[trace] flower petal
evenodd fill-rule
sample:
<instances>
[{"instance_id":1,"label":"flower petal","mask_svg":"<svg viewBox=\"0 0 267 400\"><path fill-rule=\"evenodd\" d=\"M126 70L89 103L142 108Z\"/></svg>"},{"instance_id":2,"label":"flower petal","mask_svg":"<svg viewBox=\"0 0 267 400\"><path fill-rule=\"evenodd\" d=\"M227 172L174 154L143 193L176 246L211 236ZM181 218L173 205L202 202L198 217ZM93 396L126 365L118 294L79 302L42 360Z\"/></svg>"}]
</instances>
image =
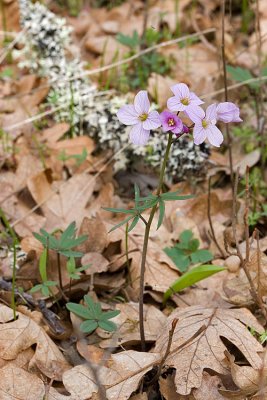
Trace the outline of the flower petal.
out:
<instances>
[{"instance_id":1,"label":"flower petal","mask_svg":"<svg viewBox=\"0 0 267 400\"><path fill-rule=\"evenodd\" d=\"M150 135L150 131L144 129L141 122L139 122L139 123L133 126L130 132L130 140L133 144L138 145L144 145L146 144L148 140Z\"/></svg>"},{"instance_id":2,"label":"flower petal","mask_svg":"<svg viewBox=\"0 0 267 400\"><path fill-rule=\"evenodd\" d=\"M148 113L150 107L150 103L148 98L148 94L147 91L141 90L143 91L139 91L135 97L134 102L134 107L139 116L145 113Z\"/></svg>"},{"instance_id":3,"label":"flower petal","mask_svg":"<svg viewBox=\"0 0 267 400\"><path fill-rule=\"evenodd\" d=\"M195 125L195 126L193 130L194 143L197 145L198 145L204 142L207 136L207 130L202 127L202 125Z\"/></svg>"},{"instance_id":4,"label":"flower petal","mask_svg":"<svg viewBox=\"0 0 267 400\"><path fill-rule=\"evenodd\" d=\"M190 104L199 105L204 103L194 92L190 92Z\"/></svg>"},{"instance_id":5,"label":"flower petal","mask_svg":"<svg viewBox=\"0 0 267 400\"><path fill-rule=\"evenodd\" d=\"M142 123L144 129L148 130L153 129L155 129L161 126L161 122L159 117L159 113L156 111L152 111L148 114L148 118Z\"/></svg>"},{"instance_id":6,"label":"flower petal","mask_svg":"<svg viewBox=\"0 0 267 400\"><path fill-rule=\"evenodd\" d=\"M180 101L178 97L174 96L167 100L167 106L170 110L175 112L176 111L182 111L186 109L186 105L185 107Z\"/></svg>"},{"instance_id":7,"label":"flower petal","mask_svg":"<svg viewBox=\"0 0 267 400\"><path fill-rule=\"evenodd\" d=\"M206 110L206 118L207 120L213 122L211 123L215 124L217 120L217 106L214 102L214 104L209 105Z\"/></svg>"},{"instance_id":8,"label":"flower petal","mask_svg":"<svg viewBox=\"0 0 267 400\"><path fill-rule=\"evenodd\" d=\"M117 112L117 116L120 122L126 125L133 125L138 123L139 122L138 117L138 115L133 105L125 105Z\"/></svg>"},{"instance_id":9,"label":"flower petal","mask_svg":"<svg viewBox=\"0 0 267 400\"><path fill-rule=\"evenodd\" d=\"M203 109L199 106L195 105L191 105L187 107L185 112L188 117L195 123L200 123L205 117L205 113Z\"/></svg>"},{"instance_id":10,"label":"flower petal","mask_svg":"<svg viewBox=\"0 0 267 400\"><path fill-rule=\"evenodd\" d=\"M180 99L187 98L185 97L190 97L190 91L187 85L183 83L178 83L180 84L173 85L171 88L171 90L174 94L176 96Z\"/></svg>"},{"instance_id":11,"label":"flower petal","mask_svg":"<svg viewBox=\"0 0 267 400\"><path fill-rule=\"evenodd\" d=\"M214 125L209 125L207 129L206 128L207 133L207 137L209 141L212 145L216 147L220 147L220 146L223 141L223 136L220 130Z\"/></svg>"},{"instance_id":12,"label":"flower petal","mask_svg":"<svg viewBox=\"0 0 267 400\"><path fill-rule=\"evenodd\" d=\"M239 116L240 111L238 106L231 102L223 102L218 104L216 111L217 111L217 119L225 123L234 122L241 122L242 120Z\"/></svg>"}]
</instances>

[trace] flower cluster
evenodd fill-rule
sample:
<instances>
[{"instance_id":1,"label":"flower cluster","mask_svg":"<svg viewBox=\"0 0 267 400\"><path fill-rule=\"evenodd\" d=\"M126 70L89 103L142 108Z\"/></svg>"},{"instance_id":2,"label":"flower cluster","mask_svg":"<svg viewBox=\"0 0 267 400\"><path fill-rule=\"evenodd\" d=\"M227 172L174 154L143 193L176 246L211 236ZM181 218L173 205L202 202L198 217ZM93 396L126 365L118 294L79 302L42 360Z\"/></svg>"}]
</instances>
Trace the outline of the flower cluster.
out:
<instances>
[{"instance_id":1,"label":"flower cluster","mask_svg":"<svg viewBox=\"0 0 267 400\"><path fill-rule=\"evenodd\" d=\"M187 85L182 82L171 87L174 96L168 99L167 104L170 111L164 111L160 114L156 111L151 111L147 91L140 91L135 97L133 105L125 105L117 113L118 118L123 124L132 126L130 133L130 141L136 145L145 145L148 141L150 134L150 130L157 128L162 127L163 132L172 132L178 137L185 133L189 132L190 128L184 124L178 116L179 112L184 112L189 119L193 122L193 131L194 143L198 145L202 143L207 139L214 146L219 147L223 141L223 135L216 125L217 121L221 121L225 123L238 122L242 121L239 115L239 108L233 103L229 102L225 102L208 106L205 112L200 105L204 103L196 94L190 91ZM172 113L177 111L177 114Z\"/></svg>"},{"instance_id":2,"label":"flower cluster","mask_svg":"<svg viewBox=\"0 0 267 400\"><path fill-rule=\"evenodd\" d=\"M134 120L141 123L134 129L138 132L148 131L150 136L150 146L145 147L132 145L129 146L128 133L128 127L121 124L117 117L117 112L125 103L125 97L98 92L95 87L86 77L74 78L84 73L83 65L80 58L68 59L66 49L71 42L71 28L67 26L65 19L58 17L41 4L37 2L33 3L29 0L19 0L21 19L21 24L25 29L24 46L18 53L21 60L19 66L28 68L41 76L46 76L49 81L51 88L47 98L48 105L57 108L55 115L55 120L69 122L74 128L75 134L87 134L96 140L99 150L111 150L115 155L115 171L126 169L130 164L132 168L140 165L140 155L146 164L153 169L159 169L165 149L167 137L162 138L159 134L159 128L155 127L162 125L163 130L169 130L178 135L182 127L179 116L164 112L160 115L160 122L157 121L158 112L149 110L150 105L146 100L141 109L132 108ZM171 149L170 157L166 172L169 180L175 181L204 175L209 155L209 147L205 144L195 147L186 135ZM142 121L137 118L142 110L144 115L149 113L149 117ZM188 129L184 124L182 132L187 133ZM127 147L123 152L119 152L122 147Z\"/></svg>"}]
</instances>

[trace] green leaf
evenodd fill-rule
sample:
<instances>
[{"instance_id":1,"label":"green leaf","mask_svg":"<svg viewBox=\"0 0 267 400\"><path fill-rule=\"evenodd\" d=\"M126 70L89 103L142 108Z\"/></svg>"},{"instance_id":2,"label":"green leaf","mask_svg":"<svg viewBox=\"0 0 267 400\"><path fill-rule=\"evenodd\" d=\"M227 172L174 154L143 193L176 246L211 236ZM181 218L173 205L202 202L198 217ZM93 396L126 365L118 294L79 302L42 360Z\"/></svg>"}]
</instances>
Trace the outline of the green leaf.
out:
<instances>
[{"instance_id":1,"label":"green leaf","mask_svg":"<svg viewBox=\"0 0 267 400\"><path fill-rule=\"evenodd\" d=\"M104 207L102 208L106 211L117 213L131 214L133 215L137 212L133 209L124 209L110 208Z\"/></svg>"},{"instance_id":2,"label":"green leaf","mask_svg":"<svg viewBox=\"0 0 267 400\"><path fill-rule=\"evenodd\" d=\"M93 332L98 326L98 323L96 321L92 320L88 320L81 323L80 328L82 332L89 333Z\"/></svg>"},{"instance_id":3,"label":"green leaf","mask_svg":"<svg viewBox=\"0 0 267 400\"><path fill-rule=\"evenodd\" d=\"M248 69L240 68L242 67L234 67L229 65L226 66L227 71L231 76L232 79L239 82L242 82L253 78L253 77Z\"/></svg>"},{"instance_id":4,"label":"green leaf","mask_svg":"<svg viewBox=\"0 0 267 400\"><path fill-rule=\"evenodd\" d=\"M47 281L43 283L43 285L49 287L58 285L57 284L57 282L55 281Z\"/></svg>"},{"instance_id":5,"label":"green leaf","mask_svg":"<svg viewBox=\"0 0 267 400\"><path fill-rule=\"evenodd\" d=\"M138 215L134 217L131 224L130 225L128 229L128 232L132 231L137 224L140 218Z\"/></svg>"},{"instance_id":6,"label":"green leaf","mask_svg":"<svg viewBox=\"0 0 267 400\"><path fill-rule=\"evenodd\" d=\"M164 193L160 195L161 198L166 201L179 200L185 200L190 199L196 197L193 195L177 195L181 192L179 191L175 192L170 192Z\"/></svg>"},{"instance_id":7,"label":"green leaf","mask_svg":"<svg viewBox=\"0 0 267 400\"><path fill-rule=\"evenodd\" d=\"M117 328L116 324L111 321L99 321L98 326L99 324L99 327L109 332L115 331Z\"/></svg>"},{"instance_id":8,"label":"green leaf","mask_svg":"<svg viewBox=\"0 0 267 400\"><path fill-rule=\"evenodd\" d=\"M33 236L40 242L41 242L41 243L45 248L47 245L47 239L39 234L35 232L33 232Z\"/></svg>"},{"instance_id":9,"label":"green leaf","mask_svg":"<svg viewBox=\"0 0 267 400\"><path fill-rule=\"evenodd\" d=\"M200 243L198 239L192 239L192 241L191 239L189 243L188 250L190 250L192 252L196 252L199 247Z\"/></svg>"},{"instance_id":10,"label":"green leaf","mask_svg":"<svg viewBox=\"0 0 267 400\"><path fill-rule=\"evenodd\" d=\"M193 232L190 230L185 230L180 234L179 239L179 241L184 243L188 245L193 236Z\"/></svg>"},{"instance_id":11,"label":"green leaf","mask_svg":"<svg viewBox=\"0 0 267 400\"><path fill-rule=\"evenodd\" d=\"M113 231L123 225L130 221L133 217L131 216L129 217L117 224L112 228L109 230L109 233Z\"/></svg>"},{"instance_id":12,"label":"green leaf","mask_svg":"<svg viewBox=\"0 0 267 400\"><path fill-rule=\"evenodd\" d=\"M70 302L66 304L67 309L72 312L81 317L81 318L88 319L92 319L92 315L88 309L82 305Z\"/></svg>"},{"instance_id":13,"label":"green leaf","mask_svg":"<svg viewBox=\"0 0 267 400\"><path fill-rule=\"evenodd\" d=\"M69 278L76 280L80 279L80 275L77 273L69 273Z\"/></svg>"},{"instance_id":14,"label":"green leaf","mask_svg":"<svg viewBox=\"0 0 267 400\"><path fill-rule=\"evenodd\" d=\"M203 249L200 249L190 255L191 259L193 263L204 263L209 261L213 259L213 256L211 252L207 250Z\"/></svg>"},{"instance_id":15,"label":"green leaf","mask_svg":"<svg viewBox=\"0 0 267 400\"><path fill-rule=\"evenodd\" d=\"M34 293L40 291L42 287L42 284L38 284L36 285L30 289L30 293Z\"/></svg>"},{"instance_id":16,"label":"green leaf","mask_svg":"<svg viewBox=\"0 0 267 400\"><path fill-rule=\"evenodd\" d=\"M135 199L135 206L137 207L140 200L140 190L137 184L135 183L134 187Z\"/></svg>"},{"instance_id":17,"label":"green leaf","mask_svg":"<svg viewBox=\"0 0 267 400\"><path fill-rule=\"evenodd\" d=\"M69 225L62 234L60 238L60 242L63 243L64 243L65 240L71 237L75 236L76 230L76 224L74 220L73 222L69 224Z\"/></svg>"},{"instance_id":18,"label":"green leaf","mask_svg":"<svg viewBox=\"0 0 267 400\"><path fill-rule=\"evenodd\" d=\"M43 295L48 297L50 295L49 288L43 284L41 290L41 291Z\"/></svg>"},{"instance_id":19,"label":"green leaf","mask_svg":"<svg viewBox=\"0 0 267 400\"><path fill-rule=\"evenodd\" d=\"M47 279L47 249L46 246L41 254L39 261L39 270L42 281L43 282L45 282Z\"/></svg>"},{"instance_id":20,"label":"green leaf","mask_svg":"<svg viewBox=\"0 0 267 400\"><path fill-rule=\"evenodd\" d=\"M102 314L100 318L100 320L107 320L115 317L120 314L120 310L111 310L113 311L109 311L102 313Z\"/></svg>"},{"instance_id":21,"label":"green leaf","mask_svg":"<svg viewBox=\"0 0 267 400\"><path fill-rule=\"evenodd\" d=\"M220 266L212 265L202 265L197 267L193 268L187 272L174 282L166 292L165 291L164 298L164 303L167 301L170 296L174 293L176 293L200 281L209 277L218 272L225 270L225 268Z\"/></svg>"},{"instance_id":22,"label":"green leaf","mask_svg":"<svg viewBox=\"0 0 267 400\"><path fill-rule=\"evenodd\" d=\"M166 254L170 257L177 267L181 272L185 272L188 268L190 264L190 260L189 255L186 255L183 251L183 250L176 248L178 247L173 247L171 248L165 248L164 250Z\"/></svg>"},{"instance_id":23,"label":"green leaf","mask_svg":"<svg viewBox=\"0 0 267 400\"><path fill-rule=\"evenodd\" d=\"M164 200L161 200L163 199L159 197L159 218L158 220L157 229L159 229L163 222L164 217L165 213L165 205Z\"/></svg>"},{"instance_id":24,"label":"green leaf","mask_svg":"<svg viewBox=\"0 0 267 400\"><path fill-rule=\"evenodd\" d=\"M75 259L74 257L70 257L67 262L66 267L69 274L73 273L74 271L75 273L76 267Z\"/></svg>"},{"instance_id":25,"label":"green leaf","mask_svg":"<svg viewBox=\"0 0 267 400\"><path fill-rule=\"evenodd\" d=\"M81 257L85 254L84 253L70 250L59 250L58 252L62 255L68 257L68 258L71 257L77 257L75 258Z\"/></svg>"}]
</instances>

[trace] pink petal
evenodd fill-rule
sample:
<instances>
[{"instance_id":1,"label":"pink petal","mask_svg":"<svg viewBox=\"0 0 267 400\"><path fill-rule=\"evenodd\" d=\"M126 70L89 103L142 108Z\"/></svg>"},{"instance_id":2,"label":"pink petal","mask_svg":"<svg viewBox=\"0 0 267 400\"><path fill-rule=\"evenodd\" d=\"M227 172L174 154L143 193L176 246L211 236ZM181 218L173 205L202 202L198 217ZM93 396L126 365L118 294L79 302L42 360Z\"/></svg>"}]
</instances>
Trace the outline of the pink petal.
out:
<instances>
[{"instance_id":1,"label":"pink petal","mask_svg":"<svg viewBox=\"0 0 267 400\"><path fill-rule=\"evenodd\" d=\"M203 128L202 125L195 125L194 129L193 130L194 143L197 145L198 145L204 142L207 136L207 132L206 129Z\"/></svg>"},{"instance_id":2,"label":"pink petal","mask_svg":"<svg viewBox=\"0 0 267 400\"><path fill-rule=\"evenodd\" d=\"M207 121L211 121L214 125L216 123L217 119L217 106L214 102L214 104L209 105L206 110L206 117Z\"/></svg>"},{"instance_id":3,"label":"pink petal","mask_svg":"<svg viewBox=\"0 0 267 400\"><path fill-rule=\"evenodd\" d=\"M223 136L220 130L214 125L208 125L210 126L206 129L207 133L207 137L209 141L212 145L216 147L220 147L220 146L223 141Z\"/></svg>"},{"instance_id":4,"label":"pink petal","mask_svg":"<svg viewBox=\"0 0 267 400\"><path fill-rule=\"evenodd\" d=\"M126 125L133 125L138 123L139 122L138 117L138 115L133 105L125 105L117 112L117 116L120 122L121 122Z\"/></svg>"},{"instance_id":5,"label":"pink petal","mask_svg":"<svg viewBox=\"0 0 267 400\"><path fill-rule=\"evenodd\" d=\"M142 125L143 125L143 128L147 130L154 129L155 129L161 126L161 122L159 117L159 113L156 111L151 111L148 115L148 116L147 120L144 121Z\"/></svg>"},{"instance_id":6,"label":"pink petal","mask_svg":"<svg viewBox=\"0 0 267 400\"><path fill-rule=\"evenodd\" d=\"M145 113L148 113L150 107L150 103L148 97L147 91L141 90L143 91L139 91L135 97L134 102L134 107L139 116Z\"/></svg>"},{"instance_id":7,"label":"pink petal","mask_svg":"<svg viewBox=\"0 0 267 400\"><path fill-rule=\"evenodd\" d=\"M180 101L178 97L174 96L167 100L167 105L168 109L169 109L174 112L177 111L181 111L185 110L186 106L183 105Z\"/></svg>"},{"instance_id":8,"label":"pink petal","mask_svg":"<svg viewBox=\"0 0 267 400\"><path fill-rule=\"evenodd\" d=\"M195 105L191 105L187 107L185 112L190 119L195 123L200 123L205 117L205 113L203 109L199 106Z\"/></svg>"},{"instance_id":9,"label":"pink petal","mask_svg":"<svg viewBox=\"0 0 267 400\"><path fill-rule=\"evenodd\" d=\"M136 145L144 145L146 144L148 140L150 135L150 131L144 129L141 122L137 123L139 124L134 125L130 132L130 142Z\"/></svg>"},{"instance_id":10,"label":"pink petal","mask_svg":"<svg viewBox=\"0 0 267 400\"><path fill-rule=\"evenodd\" d=\"M173 85L171 88L171 90L174 94L176 96L180 99L182 99L188 97L188 98L190 97L190 93L189 89L187 85L183 83L178 83L180 84Z\"/></svg>"},{"instance_id":11,"label":"pink petal","mask_svg":"<svg viewBox=\"0 0 267 400\"><path fill-rule=\"evenodd\" d=\"M171 129L172 132L176 134L184 132L183 131L183 125L181 121L181 125L178 125L173 128L175 129Z\"/></svg>"}]
</instances>

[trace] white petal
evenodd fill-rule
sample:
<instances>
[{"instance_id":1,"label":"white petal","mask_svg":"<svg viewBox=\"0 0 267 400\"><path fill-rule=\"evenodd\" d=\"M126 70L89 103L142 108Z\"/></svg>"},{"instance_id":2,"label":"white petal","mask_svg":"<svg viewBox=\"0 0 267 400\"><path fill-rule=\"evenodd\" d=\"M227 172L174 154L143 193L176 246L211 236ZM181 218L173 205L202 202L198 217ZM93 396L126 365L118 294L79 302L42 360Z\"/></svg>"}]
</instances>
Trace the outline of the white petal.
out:
<instances>
[{"instance_id":1,"label":"white petal","mask_svg":"<svg viewBox=\"0 0 267 400\"><path fill-rule=\"evenodd\" d=\"M219 148L224 139L222 134L220 130L214 125L208 125L210 126L206 129L207 133L207 137L209 141L212 145Z\"/></svg>"},{"instance_id":2,"label":"white petal","mask_svg":"<svg viewBox=\"0 0 267 400\"><path fill-rule=\"evenodd\" d=\"M195 123L200 123L205 117L205 113L203 109L199 106L195 105L191 105L187 107L185 112L188 117Z\"/></svg>"},{"instance_id":3,"label":"white petal","mask_svg":"<svg viewBox=\"0 0 267 400\"><path fill-rule=\"evenodd\" d=\"M178 97L174 96L167 100L167 106L170 111L174 112L178 111L182 111L186 108L180 101Z\"/></svg>"},{"instance_id":4,"label":"white petal","mask_svg":"<svg viewBox=\"0 0 267 400\"><path fill-rule=\"evenodd\" d=\"M138 117L138 115L133 105L125 105L117 112L117 116L120 122L121 122L126 125L133 125L138 123L139 122Z\"/></svg>"},{"instance_id":5,"label":"white petal","mask_svg":"<svg viewBox=\"0 0 267 400\"><path fill-rule=\"evenodd\" d=\"M144 129L141 122L135 125L134 125L130 132L130 140L133 144L138 145L144 145L146 144L148 140L150 135L150 131Z\"/></svg>"},{"instance_id":6,"label":"white petal","mask_svg":"<svg viewBox=\"0 0 267 400\"><path fill-rule=\"evenodd\" d=\"M148 97L147 91L141 90L143 91L139 91L135 97L134 102L134 107L139 116L145 113L148 113L150 107L150 103Z\"/></svg>"},{"instance_id":7,"label":"white petal","mask_svg":"<svg viewBox=\"0 0 267 400\"><path fill-rule=\"evenodd\" d=\"M196 125L193 130L194 143L197 145L198 145L204 142L207 136L207 130L202 127L202 125Z\"/></svg>"},{"instance_id":8,"label":"white petal","mask_svg":"<svg viewBox=\"0 0 267 400\"><path fill-rule=\"evenodd\" d=\"M177 96L180 98L178 99L188 98L190 96L190 92L188 87L187 85L183 83L178 83L180 84L173 85L171 88L172 92Z\"/></svg>"},{"instance_id":9,"label":"white petal","mask_svg":"<svg viewBox=\"0 0 267 400\"><path fill-rule=\"evenodd\" d=\"M204 103L194 92L190 92L190 104L199 105Z\"/></svg>"},{"instance_id":10,"label":"white petal","mask_svg":"<svg viewBox=\"0 0 267 400\"><path fill-rule=\"evenodd\" d=\"M161 126L161 122L159 117L159 113L156 111L151 111L148 115L147 121L146 119L143 123L143 125L142 123L144 129L148 130L155 129Z\"/></svg>"},{"instance_id":11,"label":"white petal","mask_svg":"<svg viewBox=\"0 0 267 400\"><path fill-rule=\"evenodd\" d=\"M217 106L214 102L214 104L209 105L206 110L206 118L207 120L213 122L211 123L215 124L217 120Z\"/></svg>"}]
</instances>

